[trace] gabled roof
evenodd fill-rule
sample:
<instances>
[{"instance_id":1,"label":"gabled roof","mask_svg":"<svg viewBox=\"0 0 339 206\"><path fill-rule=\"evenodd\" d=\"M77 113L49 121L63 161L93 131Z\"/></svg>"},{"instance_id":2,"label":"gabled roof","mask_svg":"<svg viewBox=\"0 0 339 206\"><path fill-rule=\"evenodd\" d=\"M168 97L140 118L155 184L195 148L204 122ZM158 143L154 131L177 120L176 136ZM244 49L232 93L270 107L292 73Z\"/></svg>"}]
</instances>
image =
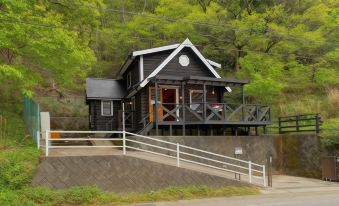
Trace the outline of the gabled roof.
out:
<instances>
[{"instance_id":1,"label":"gabled roof","mask_svg":"<svg viewBox=\"0 0 339 206\"><path fill-rule=\"evenodd\" d=\"M86 99L123 99L126 94L126 90L125 85L121 80L109 79L108 79L87 78L86 81Z\"/></svg>"},{"instance_id":2,"label":"gabled roof","mask_svg":"<svg viewBox=\"0 0 339 206\"><path fill-rule=\"evenodd\" d=\"M165 51L179 49L177 48L183 45L185 46L183 47L191 47L192 49L204 63L205 65L207 64L214 70L213 66L217 68L221 68L221 64L218 63L211 60L205 59L192 43L191 43L189 39L188 38L181 44L175 44L164 46L153 48L135 51L134 51L129 55L119 72L118 74L121 78L122 75L128 68L134 60L137 57L143 55L155 53ZM212 72L215 76L215 72L216 71ZM199 56L197 53L197 52L200 54ZM193 46L194 48L194 49L192 48ZM201 59L203 58L204 60Z\"/></svg>"},{"instance_id":3,"label":"gabled roof","mask_svg":"<svg viewBox=\"0 0 339 206\"><path fill-rule=\"evenodd\" d=\"M158 67L146 78L140 83L140 86L143 87L148 83L150 78L154 77L156 75L173 59L183 48L187 47L192 49L192 50L199 58L211 72L216 78L221 78L220 76L214 69L211 65L203 56L199 51L192 43L188 38L174 50Z\"/></svg>"}]
</instances>

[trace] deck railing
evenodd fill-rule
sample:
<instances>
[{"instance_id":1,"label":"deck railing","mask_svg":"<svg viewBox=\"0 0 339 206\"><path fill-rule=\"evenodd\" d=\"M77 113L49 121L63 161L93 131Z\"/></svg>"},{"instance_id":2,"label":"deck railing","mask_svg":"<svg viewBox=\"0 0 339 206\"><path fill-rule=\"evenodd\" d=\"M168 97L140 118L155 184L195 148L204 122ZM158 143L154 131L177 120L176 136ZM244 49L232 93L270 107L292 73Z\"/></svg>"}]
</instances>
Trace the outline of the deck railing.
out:
<instances>
[{"instance_id":1,"label":"deck railing","mask_svg":"<svg viewBox=\"0 0 339 206\"><path fill-rule=\"evenodd\" d=\"M157 121L160 122L174 121L179 122L201 122L208 123L219 122L232 123L230 122L239 123L269 123L271 120L271 111L270 107L266 105L244 104L215 103L184 103L186 104L178 103L180 104L172 103L158 103L158 109L162 110L162 115L154 113L155 117L157 115Z\"/></svg>"},{"instance_id":2,"label":"deck railing","mask_svg":"<svg viewBox=\"0 0 339 206\"><path fill-rule=\"evenodd\" d=\"M51 150L63 148L75 149L80 148L121 148L124 155L127 153L127 149L134 150L175 159L177 167L181 167L182 162L186 162L192 164L215 169L220 171L229 172L226 174L245 177L241 179L243 180L247 179L249 183L257 184L266 186L266 174L265 165L258 164L248 161L215 153L184 145L137 134L124 131L51 131L47 130L46 133L45 152L46 156L49 156ZM72 142L91 141L105 141L114 142L119 141L123 144L99 145L93 145L89 144L85 145L75 145L69 144L59 145L54 143L62 141ZM106 137L106 138L76 137L85 135L86 134L120 134L123 138L116 138ZM55 132L60 135L64 134L68 134L72 137L51 138Z\"/></svg>"}]
</instances>

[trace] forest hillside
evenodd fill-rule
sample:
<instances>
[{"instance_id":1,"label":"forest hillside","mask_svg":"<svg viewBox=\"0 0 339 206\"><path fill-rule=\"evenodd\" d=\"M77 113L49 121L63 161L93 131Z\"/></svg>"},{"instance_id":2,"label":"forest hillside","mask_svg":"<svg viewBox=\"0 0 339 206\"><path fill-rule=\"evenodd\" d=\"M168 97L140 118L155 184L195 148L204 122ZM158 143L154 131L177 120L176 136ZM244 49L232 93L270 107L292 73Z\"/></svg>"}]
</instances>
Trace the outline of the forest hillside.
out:
<instances>
[{"instance_id":1,"label":"forest hillside","mask_svg":"<svg viewBox=\"0 0 339 206\"><path fill-rule=\"evenodd\" d=\"M229 78L249 79L251 83L246 88L247 101L273 105L274 116L292 114L318 113L332 125L339 125L339 2L335 0L300 0L296 1L274 0L71 0L25 0L21 1L1 0L0 5L0 94L1 102L20 102L23 94L36 97L42 94L56 92L60 95L83 95L85 78L92 77L114 78L130 51L181 42L188 37L206 57L222 64L222 77Z\"/></svg>"}]
</instances>

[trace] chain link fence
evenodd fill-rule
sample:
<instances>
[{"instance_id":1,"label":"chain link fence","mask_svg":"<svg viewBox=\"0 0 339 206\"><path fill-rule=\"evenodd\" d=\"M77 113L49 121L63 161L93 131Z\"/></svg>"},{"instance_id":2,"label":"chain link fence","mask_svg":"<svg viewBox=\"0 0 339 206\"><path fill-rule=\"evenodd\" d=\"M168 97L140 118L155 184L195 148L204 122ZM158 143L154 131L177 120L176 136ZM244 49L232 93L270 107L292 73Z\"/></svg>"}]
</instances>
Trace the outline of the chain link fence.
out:
<instances>
[{"instance_id":1,"label":"chain link fence","mask_svg":"<svg viewBox=\"0 0 339 206\"><path fill-rule=\"evenodd\" d=\"M26 127L28 130L34 141L38 144L40 132L40 106L35 101L28 97L24 97L23 106L23 114L24 120Z\"/></svg>"}]
</instances>

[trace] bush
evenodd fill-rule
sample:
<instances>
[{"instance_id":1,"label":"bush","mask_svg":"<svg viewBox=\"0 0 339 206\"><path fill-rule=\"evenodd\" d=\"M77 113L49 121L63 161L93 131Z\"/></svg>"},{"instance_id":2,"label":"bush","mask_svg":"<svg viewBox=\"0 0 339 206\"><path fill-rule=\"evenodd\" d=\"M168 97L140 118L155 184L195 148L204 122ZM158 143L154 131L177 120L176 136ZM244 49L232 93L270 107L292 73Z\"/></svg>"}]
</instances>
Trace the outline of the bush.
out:
<instances>
[{"instance_id":1,"label":"bush","mask_svg":"<svg viewBox=\"0 0 339 206\"><path fill-rule=\"evenodd\" d=\"M324 121L324 122L321 128L321 132L322 142L323 142L325 146L329 147L338 151L339 149L339 118L335 118L337 119L331 119Z\"/></svg>"},{"instance_id":2,"label":"bush","mask_svg":"<svg viewBox=\"0 0 339 206\"><path fill-rule=\"evenodd\" d=\"M26 148L21 148L4 151L0 154L0 187L10 189L20 189L24 186L30 183L33 173L38 163L38 159L39 153L35 148L30 147Z\"/></svg>"}]
</instances>

